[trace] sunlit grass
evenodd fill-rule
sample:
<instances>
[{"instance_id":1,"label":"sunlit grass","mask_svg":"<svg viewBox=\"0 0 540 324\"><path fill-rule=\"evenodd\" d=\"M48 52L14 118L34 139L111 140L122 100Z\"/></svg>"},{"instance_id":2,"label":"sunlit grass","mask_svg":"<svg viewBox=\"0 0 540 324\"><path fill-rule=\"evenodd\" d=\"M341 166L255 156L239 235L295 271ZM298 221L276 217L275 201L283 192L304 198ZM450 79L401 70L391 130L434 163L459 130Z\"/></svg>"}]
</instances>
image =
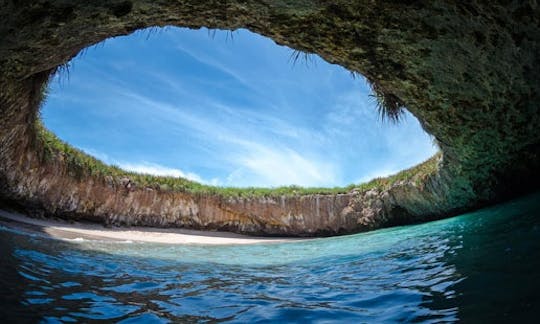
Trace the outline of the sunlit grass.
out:
<instances>
[{"instance_id":1,"label":"sunlit grass","mask_svg":"<svg viewBox=\"0 0 540 324\"><path fill-rule=\"evenodd\" d=\"M401 181L411 181L418 185L422 183L426 178L436 172L440 153L414 167L402 171L392 176L376 178L368 182L360 184L353 184L343 187L312 187L286 186L270 188L250 187L224 187L207 185L179 177L159 176L126 171L114 165L108 165L61 140L44 126L39 119L36 123L36 131L37 139L42 145L41 155L45 162L54 163L59 160L64 161L69 175L81 180L91 177L109 184L124 185L128 179L132 186L170 192L182 192L194 194L217 195L228 197L265 197L288 196L318 194L341 194L353 191L363 192L374 188L384 190Z\"/></svg>"}]
</instances>

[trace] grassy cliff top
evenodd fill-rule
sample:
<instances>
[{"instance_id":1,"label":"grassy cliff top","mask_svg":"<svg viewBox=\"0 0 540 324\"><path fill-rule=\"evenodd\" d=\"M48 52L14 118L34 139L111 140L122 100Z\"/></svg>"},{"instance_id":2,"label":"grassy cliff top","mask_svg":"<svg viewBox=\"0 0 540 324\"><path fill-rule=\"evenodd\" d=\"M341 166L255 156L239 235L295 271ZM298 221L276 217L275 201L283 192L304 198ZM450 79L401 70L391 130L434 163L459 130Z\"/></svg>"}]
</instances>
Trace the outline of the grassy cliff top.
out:
<instances>
[{"instance_id":1,"label":"grassy cliff top","mask_svg":"<svg viewBox=\"0 0 540 324\"><path fill-rule=\"evenodd\" d=\"M440 153L418 165L387 177L376 178L368 182L359 184L353 184L343 187L301 187L295 185L269 188L251 187L224 187L207 185L179 177L159 176L126 171L114 165L108 165L63 141L50 131L38 120L36 124L36 131L37 139L42 145L42 156L44 162L53 163L60 160L64 161L69 174L81 180L90 177L113 184L124 184L129 182L132 186L170 192L182 192L194 194L220 195L226 197L266 197L308 195L319 194L323 195L332 194L342 194L357 191L361 192L373 189L384 190L401 181L412 181L418 184L428 176L436 172Z\"/></svg>"}]
</instances>

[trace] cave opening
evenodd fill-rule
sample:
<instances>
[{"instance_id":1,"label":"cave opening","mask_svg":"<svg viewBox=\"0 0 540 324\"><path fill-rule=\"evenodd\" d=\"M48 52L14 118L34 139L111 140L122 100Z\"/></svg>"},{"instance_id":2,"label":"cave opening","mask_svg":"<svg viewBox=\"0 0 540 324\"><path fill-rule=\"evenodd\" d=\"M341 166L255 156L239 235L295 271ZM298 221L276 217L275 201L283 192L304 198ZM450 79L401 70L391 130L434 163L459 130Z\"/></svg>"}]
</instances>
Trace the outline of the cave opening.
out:
<instances>
[{"instance_id":1,"label":"cave opening","mask_svg":"<svg viewBox=\"0 0 540 324\"><path fill-rule=\"evenodd\" d=\"M106 163L131 171L161 176L181 177L208 185L231 187L277 187L281 186L342 187L393 174L417 164L434 155L438 149L413 115L405 111L397 123L383 117L378 109L377 97L366 79L337 65L329 64L318 56L277 45L269 39L243 29L235 31L167 27L143 29L127 36L112 38L86 49L53 77L40 114L45 126L65 141Z\"/></svg>"}]
</instances>

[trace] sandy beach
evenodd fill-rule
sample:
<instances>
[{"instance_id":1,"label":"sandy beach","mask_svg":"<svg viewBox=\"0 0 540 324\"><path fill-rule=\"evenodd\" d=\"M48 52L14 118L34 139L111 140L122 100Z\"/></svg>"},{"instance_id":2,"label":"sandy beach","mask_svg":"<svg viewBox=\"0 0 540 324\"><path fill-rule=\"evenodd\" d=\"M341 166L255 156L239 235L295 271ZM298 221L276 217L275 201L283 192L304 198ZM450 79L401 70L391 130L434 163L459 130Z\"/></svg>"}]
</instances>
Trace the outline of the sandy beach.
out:
<instances>
[{"instance_id":1,"label":"sandy beach","mask_svg":"<svg viewBox=\"0 0 540 324\"><path fill-rule=\"evenodd\" d=\"M54 220L47 220L31 218L19 213L10 211L0 210L0 225L15 229L33 233L40 233L58 239L67 239L71 240L76 239L121 241L144 242L172 244L191 244L214 245L234 245L264 243L274 243L294 241L304 239L296 238L285 238L255 237L226 232L221 232L201 231L173 228L131 227L107 228L100 224L76 222L70 223L64 221Z\"/></svg>"}]
</instances>

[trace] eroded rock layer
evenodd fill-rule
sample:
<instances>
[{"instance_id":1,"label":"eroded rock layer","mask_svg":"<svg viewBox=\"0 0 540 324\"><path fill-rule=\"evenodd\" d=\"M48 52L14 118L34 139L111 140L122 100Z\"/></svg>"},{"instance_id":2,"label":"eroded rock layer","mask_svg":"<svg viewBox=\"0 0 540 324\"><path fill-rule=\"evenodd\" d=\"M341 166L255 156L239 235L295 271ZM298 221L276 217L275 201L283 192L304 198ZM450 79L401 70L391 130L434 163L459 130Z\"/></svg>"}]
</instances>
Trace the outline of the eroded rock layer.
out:
<instances>
[{"instance_id":1,"label":"eroded rock layer","mask_svg":"<svg viewBox=\"0 0 540 324\"><path fill-rule=\"evenodd\" d=\"M443 217L487 204L538 188L540 156L540 63L540 10L536 1L483 1L470 3L450 1L327 1L304 0L278 1L192 1L188 0L78 1L51 0L23 1L3 0L0 6L0 196L5 203L22 206L35 214L118 224L174 226L204 229L224 229L238 232L277 235L316 235L363 231L389 225L415 222ZM436 172L425 177L399 181L387 187L334 195L301 195L242 198L157 190L90 175L80 178L72 174L61 154L46 160L35 128L42 88L52 72L86 47L113 36L127 34L141 28L167 25L229 29L245 28L296 49L317 54L328 61L364 75L384 94L401 102L418 118L425 129L434 136L442 151Z\"/></svg>"}]
</instances>

